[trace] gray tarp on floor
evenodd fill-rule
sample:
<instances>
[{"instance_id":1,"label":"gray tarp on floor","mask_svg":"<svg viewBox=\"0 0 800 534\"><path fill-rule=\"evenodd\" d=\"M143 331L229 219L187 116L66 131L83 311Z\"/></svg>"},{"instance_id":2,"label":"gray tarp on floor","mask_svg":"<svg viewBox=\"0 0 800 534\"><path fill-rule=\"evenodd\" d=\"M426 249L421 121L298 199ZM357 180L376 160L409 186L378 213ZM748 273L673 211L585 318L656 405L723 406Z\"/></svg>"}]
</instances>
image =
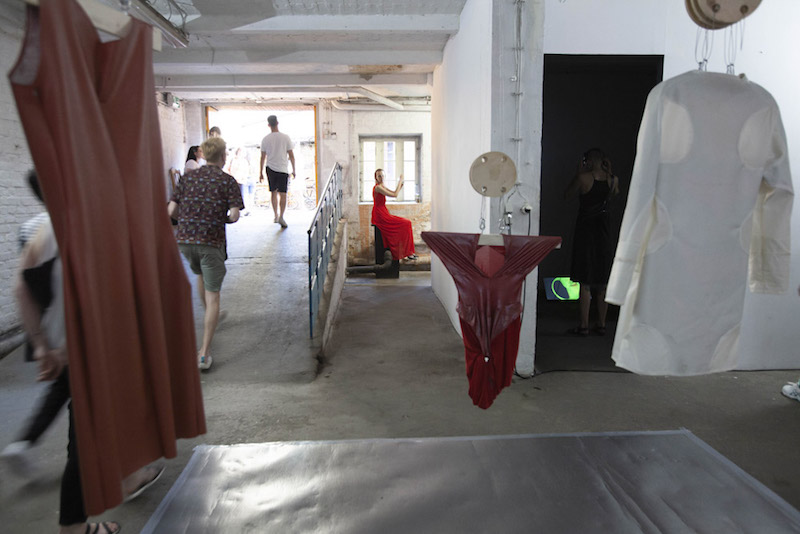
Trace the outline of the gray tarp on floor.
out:
<instances>
[{"instance_id":1,"label":"gray tarp on floor","mask_svg":"<svg viewBox=\"0 0 800 534\"><path fill-rule=\"evenodd\" d=\"M313 532L318 533L518 532L555 533L800 533L800 513L772 492L686 430L658 432L547 435L271 443L198 447L186 468L142 532L153 533Z\"/></svg>"}]
</instances>

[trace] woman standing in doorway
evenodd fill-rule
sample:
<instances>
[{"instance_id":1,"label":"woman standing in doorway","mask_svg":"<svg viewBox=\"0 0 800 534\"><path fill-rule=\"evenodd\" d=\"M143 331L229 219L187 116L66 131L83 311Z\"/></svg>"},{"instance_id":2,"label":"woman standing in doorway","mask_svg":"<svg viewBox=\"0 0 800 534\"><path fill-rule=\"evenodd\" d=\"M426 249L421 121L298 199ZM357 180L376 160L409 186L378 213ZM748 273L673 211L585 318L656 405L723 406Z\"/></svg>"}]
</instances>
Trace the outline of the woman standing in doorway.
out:
<instances>
[{"instance_id":1,"label":"woman standing in doorway","mask_svg":"<svg viewBox=\"0 0 800 534\"><path fill-rule=\"evenodd\" d=\"M571 271L570 279L580 284L579 311L580 309L579 326L569 332L585 337L590 333L589 324L590 302L595 298L598 317L594 332L600 335L605 335L606 319L608 305L605 301L605 293L613 258L608 200L619 192L619 180L611 171L611 162L599 148L589 150L583 154L577 173L564 193L565 200L577 195L579 199L579 208L573 241Z\"/></svg>"},{"instance_id":2,"label":"woman standing in doorway","mask_svg":"<svg viewBox=\"0 0 800 534\"><path fill-rule=\"evenodd\" d=\"M396 189L392 190L386 187L383 183L385 175L383 169L376 169L374 176L376 183L373 189L373 196L374 204L372 212L371 223L381 231L384 246L390 250L394 259L417 260L415 252L412 225L410 220L391 214L386 207L386 196L396 198L404 185L403 176L401 175Z\"/></svg>"}]
</instances>

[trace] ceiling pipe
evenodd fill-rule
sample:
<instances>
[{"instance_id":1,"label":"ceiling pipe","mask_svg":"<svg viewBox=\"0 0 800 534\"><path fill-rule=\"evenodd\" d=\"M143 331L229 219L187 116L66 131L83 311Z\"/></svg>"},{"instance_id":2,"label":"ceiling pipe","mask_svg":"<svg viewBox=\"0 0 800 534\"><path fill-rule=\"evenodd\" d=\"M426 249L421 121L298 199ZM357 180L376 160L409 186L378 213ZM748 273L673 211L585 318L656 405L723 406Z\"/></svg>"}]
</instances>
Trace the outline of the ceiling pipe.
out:
<instances>
[{"instance_id":1,"label":"ceiling pipe","mask_svg":"<svg viewBox=\"0 0 800 534\"><path fill-rule=\"evenodd\" d=\"M390 108L382 104L356 104L346 103L332 99L327 101L336 109L342 111L401 111L396 109ZM431 112L431 105L402 105L402 111L407 112L415 111L420 112Z\"/></svg>"},{"instance_id":2,"label":"ceiling pipe","mask_svg":"<svg viewBox=\"0 0 800 534\"><path fill-rule=\"evenodd\" d=\"M403 111L405 106L392 100L366 88L362 86L363 87L352 88L353 91L379 103L399 111Z\"/></svg>"}]
</instances>

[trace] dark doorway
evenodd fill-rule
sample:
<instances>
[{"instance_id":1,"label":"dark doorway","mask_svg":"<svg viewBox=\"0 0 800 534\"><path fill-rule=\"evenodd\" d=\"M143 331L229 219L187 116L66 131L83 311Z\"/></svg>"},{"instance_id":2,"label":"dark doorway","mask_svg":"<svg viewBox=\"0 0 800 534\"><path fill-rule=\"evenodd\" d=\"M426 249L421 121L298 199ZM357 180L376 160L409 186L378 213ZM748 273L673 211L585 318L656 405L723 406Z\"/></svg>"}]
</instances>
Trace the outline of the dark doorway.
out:
<instances>
[{"instance_id":1,"label":"dark doorway","mask_svg":"<svg viewBox=\"0 0 800 534\"><path fill-rule=\"evenodd\" d=\"M543 279L570 275L571 244L579 200L564 201L563 195L567 186L575 175L582 153L591 148L600 147L611 161L613 173L620 178L620 193L610 204L613 243L617 242L635 155L637 135L647 96L652 88L663 79L663 56L573 55L545 55L544 74L540 235L562 235L562 248L549 255L539 266L539 285L536 353L535 366L538 373L553 370L616 370L610 357L618 309L610 305L605 336L591 335L587 337L571 336L566 332L578 323L578 301L547 300L544 289ZM595 308L592 302L590 325L595 319Z\"/></svg>"}]
</instances>

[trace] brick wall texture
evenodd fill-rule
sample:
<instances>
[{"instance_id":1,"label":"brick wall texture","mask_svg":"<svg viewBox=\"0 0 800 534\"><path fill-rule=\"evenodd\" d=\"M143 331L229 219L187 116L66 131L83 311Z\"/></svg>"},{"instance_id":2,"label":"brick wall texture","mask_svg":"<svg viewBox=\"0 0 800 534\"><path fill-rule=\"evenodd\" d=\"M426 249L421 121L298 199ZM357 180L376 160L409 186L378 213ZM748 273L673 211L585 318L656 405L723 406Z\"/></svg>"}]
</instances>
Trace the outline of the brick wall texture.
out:
<instances>
[{"instance_id":1,"label":"brick wall texture","mask_svg":"<svg viewBox=\"0 0 800 534\"><path fill-rule=\"evenodd\" d=\"M24 23L23 9L24 5L21 1L18 8L5 8L0 16L0 71L2 75L0 82L0 187L2 191L0 198L0 272L0 339L19 327L19 322L13 290L18 264L19 253L17 241L17 230L20 223L44 209L28 188L25 178L32 165L26 140L19 119L8 79L6 75L15 63L20 49Z\"/></svg>"}]
</instances>

